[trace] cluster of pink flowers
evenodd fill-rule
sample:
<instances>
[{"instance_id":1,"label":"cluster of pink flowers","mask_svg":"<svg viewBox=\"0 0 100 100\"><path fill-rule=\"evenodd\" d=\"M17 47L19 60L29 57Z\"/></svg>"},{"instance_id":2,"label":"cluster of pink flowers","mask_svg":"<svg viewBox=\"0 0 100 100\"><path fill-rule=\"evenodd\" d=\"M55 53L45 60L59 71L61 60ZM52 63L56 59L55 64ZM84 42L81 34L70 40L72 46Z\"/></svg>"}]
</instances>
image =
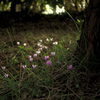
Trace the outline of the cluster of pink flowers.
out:
<instances>
[{"instance_id":1,"label":"cluster of pink flowers","mask_svg":"<svg viewBox=\"0 0 100 100\"><path fill-rule=\"evenodd\" d=\"M47 65L51 65L51 61L49 59L50 59L49 56L45 56L45 59L47 62ZM55 52L51 52L51 55L54 56L55 54ZM48 59L49 61L47 61Z\"/></svg>"},{"instance_id":2,"label":"cluster of pink flowers","mask_svg":"<svg viewBox=\"0 0 100 100\"><path fill-rule=\"evenodd\" d=\"M41 44L42 42L42 40L39 40L38 44L37 42L38 47L40 47L38 50L38 52L37 50L35 55L34 53L34 57L36 55L37 57L36 53L37 54L41 53L41 51L43 48L47 49L47 46L45 46ZM45 60L47 61L47 65L51 65L50 57L49 56L45 56ZM48 41L48 42L53 40L53 38L48 39L47 37L46 41ZM54 45L57 45L59 43L57 42L53 42ZM51 52L51 55L54 56L55 54L55 52ZM30 60L32 60L31 58Z\"/></svg>"}]
</instances>

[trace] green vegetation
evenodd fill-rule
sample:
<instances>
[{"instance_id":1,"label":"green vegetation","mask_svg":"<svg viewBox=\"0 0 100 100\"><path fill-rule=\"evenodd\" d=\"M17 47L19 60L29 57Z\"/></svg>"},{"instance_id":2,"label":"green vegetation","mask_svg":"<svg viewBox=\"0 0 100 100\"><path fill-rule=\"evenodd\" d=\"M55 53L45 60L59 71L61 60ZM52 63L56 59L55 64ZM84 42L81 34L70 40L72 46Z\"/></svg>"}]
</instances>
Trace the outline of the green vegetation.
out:
<instances>
[{"instance_id":1,"label":"green vegetation","mask_svg":"<svg viewBox=\"0 0 100 100\"><path fill-rule=\"evenodd\" d=\"M33 13L38 12L42 12L46 10L46 8L47 10L46 5L49 5L52 9L55 14L57 4L58 6L58 7L62 8L63 6L65 10L70 11L74 11L79 12L84 11L85 7L87 7L89 2L89 0L0 0L0 11L11 11L13 10L14 12L15 8L17 12L18 11L26 10L26 8L28 8L27 10L30 12L35 12Z\"/></svg>"},{"instance_id":2,"label":"green vegetation","mask_svg":"<svg viewBox=\"0 0 100 100\"><path fill-rule=\"evenodd\" d=\"M31 45L28 43L24 43L16 42L17 46L14 46L14 44L10 46L6 44L0 46L1 50L0 53L3 54L7 53L7 55L5 55L5 59L6 58L4 62L2 60L0 66L1 66L0 73L0 99L3 100L7 100L7 98L14 100L22 99L26 98L30 100L32 98L55 98L55 96L51 94L53 93L56 94L56 91L58 96L60 92L62 94L61 98L66 98L64 97L63 96L63 92L65 91L61 86L65 85L61 83L64 81L66 81L65 83L68 85L73 77L77 77L74 75L75 76L71 75L74 73L74 68L71 68L73 67L68 65L72 65L72 62L67 60L70 59L74 55L70 54L70 50L73 48L75 48L76 43L73 43L76 41L71 40L67 40L67 34L65 37L61 37L59 41L54 40L53 35L51 36L53 37L47 37L42 39L36 39L36 37L32 37L32 33L29 34L31 34L32 42L34 38L34 41L33 46L29 46ZM64 75L66 75L66 79L62 80L62 78ZM8 32L9 35L11 40L12 41L10 33ZM28 40L26 39L25 39L26 41ZM78 84L77 81L76 84ZM69 66L69 70L68 68Z\"/></svg>"},{"instance_id":3,"label":"green vegetation","mask_svg":"<svg viewBox=\"0 0 100 100\"><path fill-rule=\"evenodd\" d=\"M48 38L46 35L42 34L42 37L34 37L32 33L30 33L30 34L26 39L25 36L22 42L17 41L16 43L6 44L0 45L0 52L3 56L3 58L1 58L0 69L0 99L3 100L8 100L8 98L11 100L25 100L23 99L30 100L41 99L45 100L49 99L50 100L67 100L69 99L73 100L76 98L80 100L84 100L84 98L88 98L84 96L85 89L87 88L90 83L89 84L87 80L89 77L89 72L87 68L83 65L82 64L77 62L77 66L72 64L76 62L74 59L75 57L73 53L74 52L77 45L76 41L77 37L79 38L78 32L77 36L73 38L70 34L60 34L60 36L64 36L59 38L59 34L55 39L55 34L51 34ZM94 96L93 94L90 98L95 98L96 95L98 95L99 89ZM10 32L8 32L9 36L9 37L12 41ZM28 40L32 41L30 42L32 43L28 43ZM92 99L90 100L94 100L96 99Z\"/></svg>"},{"instance_id":4,"label":"green vegetation","mask_svg":"<svg viewBox=\"0 0 100 100\"><path fill-rule=\"evenodd\" d=\"M32 32L26 32L29 34L22 33L18 34L13 34L9 31L7 30L8 35L10 40L10 42L9 42L3 41L5 42L0 43L0 100L99 100L99 96L100 89L98 89L99 83L95 79L97 74L93 73L93 71L90 71L87 66L90 66L85 62L84 61L85 57L81 56L84 59L77 58L77 57L74 53L76 49L77 45L77 40L79 40L82 24L83 20L81 20L77 19L77 24L76 22L72 16L67 12L67 13L72 19L75 23L77 30L75 31L69 27L68 28L72 31L63 32L63 30L61 29L57 29L58 31L50 33L49 33L47 29L47 34L43 34L43 30L42 32L41 29L39 34L35 33L34 35ZM14 35L18 35L19 36L17 39L21 38L20 41L13 41L13 39ZM14 32L14 26L12 26ZM65 24L67 23L62 22ZM29 29L28 25L27 26Z\"/></svg>"}]
</instances>

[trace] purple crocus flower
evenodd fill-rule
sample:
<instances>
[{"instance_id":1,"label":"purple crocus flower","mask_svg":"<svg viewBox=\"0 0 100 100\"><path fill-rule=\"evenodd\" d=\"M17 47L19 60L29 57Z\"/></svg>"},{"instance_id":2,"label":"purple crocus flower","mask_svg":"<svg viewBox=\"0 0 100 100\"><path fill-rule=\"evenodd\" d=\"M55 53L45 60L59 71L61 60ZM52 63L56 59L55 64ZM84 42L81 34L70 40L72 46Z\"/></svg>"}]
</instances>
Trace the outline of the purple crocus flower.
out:
<instances>
[{"instance_id":1,"label":"purple crocus flower","mask_svg":"<svg viewBox=\"0 0 100 100\"><path fill-rule=\"evenodd\" d=\"M51 52L51 55L54 56L55 54L55 52Z\"/></svg>"},{"instance_id":2,"label":"purple crocus flower","mask_svg":"<svg viewBox=\"0 0 100 100\"><path fill-rule=\"evenodd\" d=\"M37 57L37 54L32 55L35 57Z\"/></svg>"},{"instance_id":3,"label":"purple crocus flower","mask_svg":"<svg viewBox=\"0 0 100 100\"><path fill-rule=\"evenodd\" d=\"M49 56L45 56L45 60L49 60Z\"/></svg>"},{"instance_id":4,"label":"purple crocus flower","mask_svg":"<svg viewBox=\"0 0 100 100\"><path fill-rule=\"evenodd\" d=\"M26 65L21 66L23 67L24 70L26 67Z\"/></svg>"},{"instance_id":5,"label":"purple crocus flower","mask_svg":"<svg viewBox=\"0 0 100 100\"><path fill-rule=\"evenodd\" d=\"M40 54L41 53L40 49L39 51L36 51L36 54Z\"/></svg>"},{"instance_id":6,"label":"purple crocus flower","mask_svg":"<svg viewBox=\"0 0 100 100\"><path fill-rule=\"evenodd\" d=\"M35 66L37 65L32 65L33 68L37 67Z\"/></svg>"},{"instance_id":7,"label":"purple crocus flower","mask_svg":"<svg viewBox=\"0 0 100 100\"><path fill-rule=\"evenodd\" d=\"M8 76L8 74L5 74L4 77L7 78Z\"/></svg>"},{"instance_id":8,"label":"purple crocus flower","mask_svg":"<svg viewBox=\"0 0 100 100\"><path fill-rule=\"evenodd\" d=\"M71 70L72 70L73 66L71 65L69 65L68 69Z\"/></svg>"},{"instance_id":9,"label":"purple crocus flower","mask_svg":"<svg viewBox=\"0 0 100 100\"><path fill-rule=\"evenodd\" d=\"M6 67L2 67L3 72L4 71Z\"/></svg>"},{"instance_id":10,"label":"purple crocus flower","mask_svg":"<svg viewBox=\"0 0 100 100\"><path fill-rule=\"evenodd\" d=\"M33 60L33 58L28 59L32 62Z\"/></svg>"},{"instance_id":11,"label":"purple crocus flower","mask_svg":"<svg viewBox=\"0 0 100 100\"><path fill-rule=\"evenodd\" d=\"M42 47L41 42L39 42L37 43L38 47Z\"/></svg>"},{"instance_id":12,"label":"purple crocus flower","mask_svg":"<svg viewBox=\"0 0 100 100\"><path fill-rule=\"evenodd\" d=\"M19 89L20 88L20 84L18 84Z\"/></svg>"},{"instance_id":13,"label":"purple crocus flower","mask_svg":"<svg viewBox=\"0 0 100 100\"><path fill-rule=\"evenodd\" d=\"M29 57L28 55L29 59L33 56L29 55Z\"/></svg>"},{"instance_id":14,"label":"purple crocus flower","mask_svg":"<svg viewBox=\"0 0 100 100\"><path fill-rule=\"evenodd\" d=\"M51 61L47 61L47 65L51 66L49 65L51 65Z\"/></svg>"}]
</instances>

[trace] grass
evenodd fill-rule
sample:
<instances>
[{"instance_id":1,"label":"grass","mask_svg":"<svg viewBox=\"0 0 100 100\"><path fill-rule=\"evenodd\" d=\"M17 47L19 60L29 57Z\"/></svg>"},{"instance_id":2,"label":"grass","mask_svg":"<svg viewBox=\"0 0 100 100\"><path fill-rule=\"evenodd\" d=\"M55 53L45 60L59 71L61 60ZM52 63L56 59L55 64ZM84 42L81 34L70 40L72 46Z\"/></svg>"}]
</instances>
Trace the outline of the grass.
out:
<instances>
[{"instance_id":1,"label":"grass","mask_svg":"<svg viewBox=\"0 0 100 100\"><path fill-rule=\"evenodd\" d=\"M26 38L23 33L23 38L24 38L21 42L17 41L13 42L11 36L10 32L7 33L9 34L11 41L11 43L1 44L0 47L1 60L0 67L1 65L0 72L0 100L98 100L94 98L99 95L100 89L97 91L93 93L89 91L91 91L89 88L90 84L91 84L89 80L89 74L90 74L85 65L82 65L80 62L78 65L74 66L72 64L76 62L74 59L74 55L73 53L77 45L76 39L78 39L78 33L76 37L73 37L69 34L63 34L63 36L60 32L60 37L54 34L49 34L52 36L47 36L41 32L42 36L35 37L31 32L27 33L29 34L27 38ZM71 64L73 67L70 69L68 68ZM45 56L49 56L50 57L46 60ZM55 52L55 55L51 54L51 52ZM32 55L37 54L36 58ZM50 65L47 64L47 61L51 61L49 63ZM36 53L36 51L39 51L40 49L40 53ZM96 87L99 84L95 84ZM92 89L94 91L98 89ZM18 42L20 43L19 45Z\"/></svg>"}]
</instances>

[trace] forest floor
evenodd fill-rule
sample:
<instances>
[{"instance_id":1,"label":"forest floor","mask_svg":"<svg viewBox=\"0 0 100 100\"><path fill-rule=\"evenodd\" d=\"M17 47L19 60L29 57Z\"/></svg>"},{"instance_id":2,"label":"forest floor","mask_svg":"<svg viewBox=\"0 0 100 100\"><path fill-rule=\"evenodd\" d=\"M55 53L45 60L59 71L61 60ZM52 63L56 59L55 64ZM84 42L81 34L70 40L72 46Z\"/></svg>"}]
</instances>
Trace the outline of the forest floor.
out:
<instances>
[{"instance_id":1,"label":"forest floor","mask_svg":"<svg viewBox=\"0 0 100 100\"><path fill-rule=\"evenodd\" d=\"M41 38L44 41L46 41L46 38L52 38L56 41L60 41L64 40L60 37L64 37L66 41L66 43L70 43L71 42L73 44L77 44L77 40L79 39L80 33L78 32L76 27L75 24L72 19L64 17L60 17L57 15L44 15L41 17L37 17L38 16L33 17L29 17L29 19L25 20L25 19L23 20L19 18L14 19L10 19L11 21L11 23L6 23L10 21L8 21L1 26L0 31L0 38L1 50L5 48L6 50L7 51L3 53L3 56L1 51L0 56L1 60L3 59L5 59L10 55L7 55L9 50L9 48L10 46L12 50L11 53L17 46L17 42L20 42L21 44L21 45L25 43L29 44L32 48L35 42L36 45L36 41L40 40ZM69 51L74 52L76 47L76 46ZM1 61L1 66L4 63L6 62L2 61ZM69 48L70 45L67 45L67 48ZM31 37L33 36L34 38ZM36 21L35 19L36 18ZM12 56L12 53L11 54ZM4 56L5 55L7 56Z\"/></svg>"},{"instance_id":2,"label":"forest floor","mask_svg":"<svg viewBox=\"0 0 100 100\"><path fill-rule=\"evenodd\" d=\"M77 37L76 34L76 29L77 31L75 24L72 19L63 17L60 17L56 15L55 16L53 15L44 15L46 16L39 17L37 18L35 17L27 18L27 20L20 20L16 18L17 19L13 19L9 20L12 22L8 23L4 21L0 28L0 39L1 43L4 42L11 42L11 40L9 36L10 34L12 38L12 41L19 41L24 42L23 38L23 34L25 38L29 36L31 32L36 38L40 39L41 38L42 40L43 36L42 34L43 34L48 37L51 37L52 35L53 34L56 39L56 36L59 40L62 34L62 36L63 36L67 34L72 35L70 36L74 39L73 40ZM36 18L36 20L34 19Z\"/></svg>"},{"instance_id":3,"label":"forest floor","mask_svg":"<svg viewBox=\"0 0 100 100\"><path fill-rule=\"evenodd\" d=\"M22 43L20 44L22 47L25 42L29 47L34 47L37 43L37 41L41 40L46 41L47 38L53 38L55 42L56 40L62 49L60 47L60 52L64 53L66 53L62 55L66 58L63 58L61 54L59 52L59 59L61 56L61 60L65 59L67 61L63 61L59 67L57 64L53 66L55 68L54 73L50 73L53 74L50 76L54 82L53 87L52 84L53 83L49 84L51 81L49 82L47 78L41 70L42 65L36 68L41 68L39 70L36 69L36 73L39 77L38 72L42 78L44 77L43 82L39 80L38 81L36 77L36 85L37 87L34 91L34 94L31 88L35 88L31 83L32 79L35 80L34 77L29 74L29 77L26 73L26 79L24 75L22 83L21 92L20 94L16 92L20 96L22 100L28 100L27 98L31 98L30 100L33 100L32 97L35 97L34 100L64 100L68 98L67 100L99 100L100 94L100 89L97 88L100 87L100 78L95 79L95 75L87 70L86 66L79 64L79 67L75 68L73 68L73 72L67 71L66 66L67 66L71 63L72 63L71 57L73 57L73 54L77 46L77 40L79 39L80 35L79 29L78 31L74 22L71 18L68 17L68 18L56 15L37 16L37 15L33 18L31 14L31 17L27 17L27 19L17 19L19 18L13 19L8 19L0 24L0 66L7 66L7 70L12 72L12 74L18 73L19 77L14 79L18 80L20 80L20 74L18 71L21 69L18 68L19 64L16 60L17 54L18 54L19 57L21 55L16 52L18 51L18 47L17 42L18 42ZM19 91L18 87L11 87L7 92L6 87L4 92L3 87L3 85L0 85L0 89L1 89L0 95L5 98L5 94L8 93L8 98L9 96L9 91L12 91L12 88L16 90L17 88ZM26 91L31 91L32 93L31 97L30 97L30 93ZM67 48L70 48L67 53L64 51L67 51ZM14 64L13 67L9 64ZM4 83L6 84L5 80L4 78ZM40 84L38 88L37 83L38 84ZM23 87L25 89L25 93L23 89ZM17 84L19 81L15 81L18 82L14 84ZM22 60L19 62L22 63ZM24 74L24 72L20 71L21 72ZM29 86L31 87L29 89L28 85ZM39 90L39 91L35 91L38 89ZM16 62L18 63L16 66ZM27 84L27 88L26 90L26 86ZM97 97L97 99L93 98ZM15 100L19 100L21 99L17 99ZM63 46L60 45L61 43ZM33 53L28 52L31 54ZM46 53L49 54L50 52ZM9 20L8 21L8 22L5 21ZM66 50L64 50L65 47ZM39 58L42 59L42 58L43 57ZM68 64L65 63L68 62ZM11 66L11 68L8 67ZM15 70L12 69L16 68L15 69ZM67 54L67 59L66 57ZM33 69L32 70L34 73ZM24 81L27 80L29 81ZM1 92L3 91L4 93ZM23 98L22 96L23 93Z\"/></svg>"}]
</instances>

